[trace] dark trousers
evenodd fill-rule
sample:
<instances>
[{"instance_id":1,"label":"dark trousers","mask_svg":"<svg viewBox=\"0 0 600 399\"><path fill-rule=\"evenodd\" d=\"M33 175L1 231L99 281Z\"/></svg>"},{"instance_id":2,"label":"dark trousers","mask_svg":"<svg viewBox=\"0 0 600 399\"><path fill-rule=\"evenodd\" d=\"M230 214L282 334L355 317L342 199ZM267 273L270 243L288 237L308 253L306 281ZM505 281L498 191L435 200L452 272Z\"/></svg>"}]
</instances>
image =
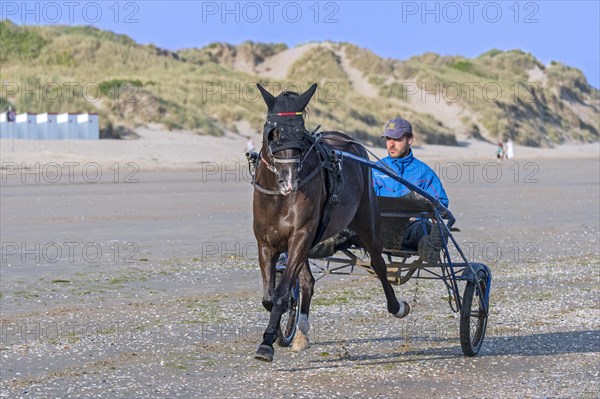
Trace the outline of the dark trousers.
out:
<instances>
[{"instance_id":1,"label":"dark trousers","mask_svg":"<svg viewBox=\"0 0 600 399\"><path fill-rule=\"evenodd\" d=\"M404 229L403 236L402 248L408 250L412 250L416 251L418 249L418 245L421 238L431 233L432 225L430 221L424 219L422 220L417 220L412 222Z\"/></svg>"}]
</instances>

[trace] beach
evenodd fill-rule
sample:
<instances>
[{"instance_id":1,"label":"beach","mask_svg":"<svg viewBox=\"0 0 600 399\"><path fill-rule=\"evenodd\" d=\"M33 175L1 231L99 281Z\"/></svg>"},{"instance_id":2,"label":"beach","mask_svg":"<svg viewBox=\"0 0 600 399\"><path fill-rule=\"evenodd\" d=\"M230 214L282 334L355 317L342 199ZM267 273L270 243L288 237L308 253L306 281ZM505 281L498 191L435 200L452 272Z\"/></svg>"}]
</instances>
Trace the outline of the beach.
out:
<instances>
[{"instance_id":1,"label":"beach","mask_svg":"<svg viewBox=\"0 0 600 399\"><path fill-rule=\"evenodd\" d=\"M425 146L414 148L414 153L437 171L450 198L450 207L457 220L455 237L471 261L487 263L493 274L488 331L479 357L465 358L460 350L458 317L448 306L446 289L440 281L418 280L394 288L398 296L410 302L411 314L400 321L387 313L380 283L364 271L351 276L327 276L317 282L311 310L311 348L299 354L277 346L273 364L258 363L253 356L269 317L261 304L262 289L252 225L252 191L244 155L246 140L239 134L219 138L141 128L138 140L62 141L24 141L0 141L2 166L1 205L2 258L0 263L2 376L0 397L157 398L389 397L438 398L477 397L563 397L594 398L600 390L599 228L600 171L597 144L540 149L516 146L513 161L497 161L493 143L466 142L461 147ZM379 148L374 152L382 157L386 150ZM259 136L251 136L258 147Z\"/></svg>"}]
</instances>

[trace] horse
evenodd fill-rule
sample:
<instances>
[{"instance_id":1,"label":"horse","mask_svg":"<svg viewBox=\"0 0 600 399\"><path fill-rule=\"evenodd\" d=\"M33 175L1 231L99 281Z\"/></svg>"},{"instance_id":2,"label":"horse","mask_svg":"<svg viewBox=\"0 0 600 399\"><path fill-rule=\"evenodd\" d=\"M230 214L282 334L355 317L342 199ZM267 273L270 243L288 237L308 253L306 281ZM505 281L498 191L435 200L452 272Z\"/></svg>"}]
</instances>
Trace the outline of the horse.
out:
<instances>
[{"instance_id":1,"label":"horse","mask_svg":"<svg viewBox=\"0 0 600 399\"><path fill-rule=\"evenodd\" d=\"M258 360L272 362L274 355L273 343L276 341L282 315L287 311L290 293L295 283L299 278L301 293L301 310L296 335L292 344L292 351L298 352L309 347L308 331L309 327L308 318L315 280L311 273L308 261L309 250L317 243L334 236L347 227L356 233L370 256L371 266L381 282L386 299L388 312L399 318L404 317L410 312L408 303L398 301L387 277L386 265L382 255L383 244L380 234L378 203L371 179L371 172L368 167L352 162L329 164L330 169L336 169L337 174L327 175L323 153L319 148L343 150L367 158L366 149L347 135L336 131L329 131L319 134L307 131L304 124L306 108L316 89L316 83L303 93L286 91L274 96L258 83L256 84L268 108L260 152L255 155L253 206L253 228L257 243L263 290L262 304L270 314L269 321L255 355ZM279 283L275 286L276 262L282 252L288 252L288 261ZM338 181L332 197L331 179Z\"/></svg>"}]
</instances>

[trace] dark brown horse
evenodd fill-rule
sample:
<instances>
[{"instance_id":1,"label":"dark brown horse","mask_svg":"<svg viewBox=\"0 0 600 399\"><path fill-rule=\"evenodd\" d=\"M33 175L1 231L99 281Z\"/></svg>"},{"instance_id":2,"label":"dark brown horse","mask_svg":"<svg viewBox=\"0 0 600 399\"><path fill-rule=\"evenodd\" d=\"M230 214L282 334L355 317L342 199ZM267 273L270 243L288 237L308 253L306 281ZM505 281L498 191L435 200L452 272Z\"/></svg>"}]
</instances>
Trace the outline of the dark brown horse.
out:
<instances>
[{"instance_id":1,"label":"dark brown horse","mask_svg":"<svg viewBox=\"0 0 600 399\"><path fill-rule=\"evenodd\" d=\"M382 244L379 225L377 200L371 181L371 172L367 167L349 162L343 164L337 187L337 200L331 206L326 172L315 145L315 140L328 147L352 153L367 158L366 150L348 136L338 132L324 132L321 136L308 132L304 126L305 109L316 89L315 83L305 93L284 92L275 97L258 84L259 89L268 108L268 113L263 133L263 139L256 170L253 203L253 225L258 247L259 260L263 283L263 306L271 312L269 322L255 356L259 360L272 361L274 353L273 344L276 340L282 314L286 312L292 287L295 281L300 277L301 293L301 313L292 349L297 351L308 347L308 319L310 303L314 290L314 280L308 264L308 252L316 242L332 237L347 227L356 232L370 256L372 267L381 281L386 298L388 311L397 317L405 317L410 310L406 302L399 303L387 278L386 266L381 254ZM275 268L279 255L284 252L289 252L287 265L279 284L275 287Z\"/></svg>"}]
</instances>

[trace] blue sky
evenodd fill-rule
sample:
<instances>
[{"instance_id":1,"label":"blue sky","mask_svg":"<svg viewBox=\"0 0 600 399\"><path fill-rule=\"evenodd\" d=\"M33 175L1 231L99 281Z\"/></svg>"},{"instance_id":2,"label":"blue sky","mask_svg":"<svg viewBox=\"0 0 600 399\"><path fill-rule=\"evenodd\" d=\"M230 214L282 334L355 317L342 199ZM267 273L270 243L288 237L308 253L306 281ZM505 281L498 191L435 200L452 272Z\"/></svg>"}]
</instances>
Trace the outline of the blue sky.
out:
<instances>
[{"instance_id":1,"label":"blue sky","mask_svg":"<svg viewBox=\"0 0 600 399\"><path fill-rule=\"evenodd\" d=\"M20 24L86 24L128 35L141 44L152 43L160 47L174 50L189 47L200 47L216 41L238 44L246 40L261 42L283 42L290 46L312 41L346 41L371 50L380 56L403 59L426 52L474 57L493 48L504 50L520 49L531 53L544 64L556 60L581 69L594 87L600 86L600 1L359 1L150 1L58 1L42 2L2 1L1 16Z\"/></svg>"}]
</instances>

